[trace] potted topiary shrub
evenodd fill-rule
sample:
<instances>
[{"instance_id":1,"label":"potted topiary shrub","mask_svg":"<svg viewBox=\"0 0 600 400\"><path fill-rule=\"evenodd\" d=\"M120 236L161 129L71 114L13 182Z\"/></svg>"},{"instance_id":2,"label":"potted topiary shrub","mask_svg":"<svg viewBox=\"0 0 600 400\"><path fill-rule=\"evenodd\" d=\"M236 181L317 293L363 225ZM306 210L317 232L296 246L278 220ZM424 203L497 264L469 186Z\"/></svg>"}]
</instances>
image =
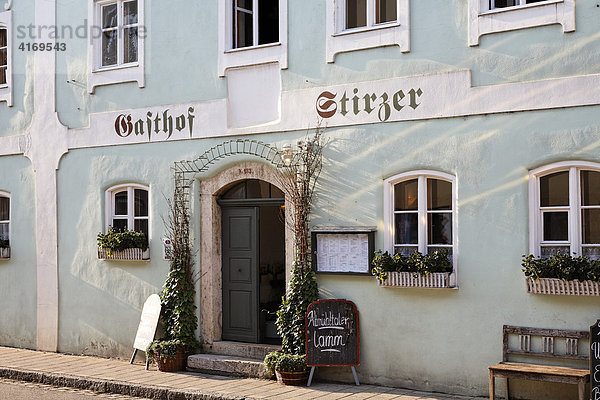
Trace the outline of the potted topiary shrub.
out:
<instances>
[{"instance_id":1,"label":"potted topiary shrub","mask_svg":"<svg viewBox=\"0 0 600 400\"><path fill-rule=\"evenodd\" d=\"M0 259L9 259L10 257L10 245L9 240L6 240L0 239Z\"/></svg>"},{"instance_id":2,"label":"potted topiary shrub","mask_svg":"<svg viewBox=\"0 0 600 400\"><path fill-rule=\"evenodd\" d=\"M278 383L289 385L304 385L307 383L308 373L306 362L306 357L304 354L300 355L289 354L278 351L269 353L265 358L264 362L267 370L271 375L275 374Z\"/></svg>"},{"instance_id":3,"label":"potted topiary shrub","mask_svg":"<svg viewBox=\"0 0 600 400\"><path fill-rule=\"evenodd\" d=\"M549 257L536 257L531 254L522 256L522 270L526 278L527 292L537 294L574 295L581 295L600 296L600 260L592 260L587 256L573 256L566 253L559 253Z\"/></svg>"},{"instance_id":4,"label":"potted topiary shrub","mask_svg":"<svg viewBox=\"0 0 600 400\"><path fill-rule=\"evenodd\" d=\"M148 240L145 233L126 230L120 230L112 227L106 234L99 233L97 237L98 245L98 258L105 260L149 260Z\"/></svg>"},{"instance_id":5,"label":"potted topiary shrub","mask_svg":"<svg viewBox=\"0 0 600 400\"><path fill-rule=\"evenodd\" d=\"M451 275L453 271L452 264L446 249L441 249L425 255L417 251L412 252L408 257L403 256L399 254L391 255L387 252L377 251L372 262L372 274L375 275L380 286L387 287L413 287L436 288L446 288L455 286L451 280Z\"/></svg>"}]
</instances>

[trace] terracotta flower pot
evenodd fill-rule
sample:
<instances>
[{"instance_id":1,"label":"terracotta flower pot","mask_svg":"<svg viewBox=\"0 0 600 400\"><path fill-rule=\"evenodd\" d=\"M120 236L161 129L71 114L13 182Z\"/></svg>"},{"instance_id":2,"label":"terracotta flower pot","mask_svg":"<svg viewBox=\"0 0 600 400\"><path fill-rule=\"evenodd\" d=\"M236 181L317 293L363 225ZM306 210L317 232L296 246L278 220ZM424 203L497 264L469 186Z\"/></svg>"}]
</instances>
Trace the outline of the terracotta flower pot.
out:
<instances>
[{"instance_id":1,"label":"terracotta flower pot","mask_svg":"<svg viewBox=\"0 0 600 400\"><path fill-rule=\"evenodd\" d=\"M183 349L179 348L174 358L161 359L161 355L155 351L154 356L157 367L159 371L168 372L180 371L185 369L186 363L186 355Z\"/></svg>"},{"instance_id":2,"label":"terracotta flower pot","mask_svg":"<svg viewBox=\"0 0 600 400\"><path fill-rule=\"evenodd\" d=\"M281 371L276 370L275 372L278 383L285 385L303 386L307 384L308 376L308 371L295 372L291 372Z\"/></svg>"}]
</instances>

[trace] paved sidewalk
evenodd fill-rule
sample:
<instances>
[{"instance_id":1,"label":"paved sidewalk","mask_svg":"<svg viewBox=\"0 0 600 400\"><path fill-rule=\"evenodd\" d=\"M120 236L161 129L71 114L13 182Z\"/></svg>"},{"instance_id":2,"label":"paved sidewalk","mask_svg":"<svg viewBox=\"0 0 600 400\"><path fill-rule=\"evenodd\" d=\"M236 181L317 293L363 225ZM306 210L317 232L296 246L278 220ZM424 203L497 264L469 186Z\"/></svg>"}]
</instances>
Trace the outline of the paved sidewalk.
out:
<instances>
[{"instance_id":1,"label":"paved sidewalk","mask_svg":"<svg viewBox=\"0 0 600 400\"><path fill-rule=\"evenodd\" d=\"M141 362L131 365L126 361L82 356L76 356L19 349L0 347L0 377L54 385L156 399L173 400L245 399L292 400L310 399L331 400L339 399L350 400L379 399L386 400L480 400L484 398L466 397L428 393L370 385L357 386L353 385L315 382L310 388L278 385L275 381L254 379L225 377L187 372L169 373L157 371L154 366L147 372Z\"/></svg>"}]
</instances>

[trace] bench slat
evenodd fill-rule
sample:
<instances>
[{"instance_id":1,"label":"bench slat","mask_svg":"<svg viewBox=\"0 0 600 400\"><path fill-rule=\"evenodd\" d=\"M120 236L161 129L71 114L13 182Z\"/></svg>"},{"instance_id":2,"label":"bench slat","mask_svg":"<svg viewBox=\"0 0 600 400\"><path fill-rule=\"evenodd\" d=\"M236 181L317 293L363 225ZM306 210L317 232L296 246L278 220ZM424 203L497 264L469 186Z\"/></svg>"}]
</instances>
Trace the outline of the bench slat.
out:
<instances>
[{"instance_id":1,"label":"bench slat","mask_svg":"<svg viewBox=\"0 0 600 400\"><path fill-rule=\"evenodd\" d=\"M569 377L582 378L589 377L589 370L555 366L520 363L504 362L489 367L490 371L505 372L513 372L560 376Z\"/></svg>"},{"instance_id":2,"label":"bench slat","mask_svg":"<svg viewBox=\"0 0 600 400\"><path fill-rule=\"evenodd\" d=\"M505 350L506 354L510 354L528 356L550 358L563 359L582 360L586 361L590 358L586 355L559 354L539 352L528 351L507 349Z\"/></svg>"}]
</instances>

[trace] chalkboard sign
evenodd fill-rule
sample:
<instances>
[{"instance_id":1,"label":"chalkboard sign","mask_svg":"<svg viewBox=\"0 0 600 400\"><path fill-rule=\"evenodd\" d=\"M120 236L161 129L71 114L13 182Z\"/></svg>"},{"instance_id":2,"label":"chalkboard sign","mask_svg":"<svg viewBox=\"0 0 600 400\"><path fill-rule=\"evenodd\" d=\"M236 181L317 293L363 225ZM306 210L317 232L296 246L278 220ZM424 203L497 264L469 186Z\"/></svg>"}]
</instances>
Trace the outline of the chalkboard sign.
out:
<instances>
[{"instance_id":1,"label":"chalkboard sign","mask_svg":"<svg viewBox=\"0 0 600 400\"><path fill-rule=\"evenodd\" d=\"M310 304L307 310L305 325L306 339L306 354L308 366L335 366L340 365L351 366L360 365L359 326L358 312L354 302L342 299L329 299L325 300L319 300Z\"/></svg>"},{"instance_id":2,"label":"chalkboard sign","mask_svg":"<svg viewBox=\"0 0 600 400\"><path fill-rule=\"evenodd\" d=\"M375 228L367 227L332 227L322 228L314 228L311 232L312 264L314 269L317 273L370 274L370 265L373 258L374 250L374 234Z\"/></svg>"},{"instance_id":3,"label":"chalkboard sign","mask_svg":"<svg viewBox=\"0 0 600 400\"><path fill-rule=\"evenodd\" d=\"M595 324L590 327L590 380L591 400L600 400L600 319Z\"/></svg>"}]
</instances>

